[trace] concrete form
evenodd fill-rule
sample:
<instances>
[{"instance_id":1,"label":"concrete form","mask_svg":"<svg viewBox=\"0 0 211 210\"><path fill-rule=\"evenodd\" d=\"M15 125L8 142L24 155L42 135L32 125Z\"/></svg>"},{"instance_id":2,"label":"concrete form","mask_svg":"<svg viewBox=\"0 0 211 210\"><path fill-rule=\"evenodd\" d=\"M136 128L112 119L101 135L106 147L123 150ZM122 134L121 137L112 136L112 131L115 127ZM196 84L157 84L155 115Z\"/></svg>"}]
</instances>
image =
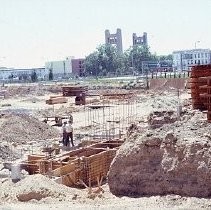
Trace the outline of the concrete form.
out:
<instances>
[{"instance_id":1,"label":"concrete form","mask_svg":"<svg viewBox=\"0 0 211 210\"><path fill-rule=\"evenodd\" d=\"M81 148L68 152L64 154L55 156L54 158L43 155L29 155L27 161L23 161L21 164L21 168L24 168L30 174L35 174L39 173L44 175L48 175L53 178L57 182L63 184L67 186L81 186L84 182L86 185L97 184L100 179L106 178L112 161L115 156L117 151L119 147L123 142L118 140L117 141L113 140L114 141L106 141L94 144L90 146Z\"/></svg>"}]
</instances>

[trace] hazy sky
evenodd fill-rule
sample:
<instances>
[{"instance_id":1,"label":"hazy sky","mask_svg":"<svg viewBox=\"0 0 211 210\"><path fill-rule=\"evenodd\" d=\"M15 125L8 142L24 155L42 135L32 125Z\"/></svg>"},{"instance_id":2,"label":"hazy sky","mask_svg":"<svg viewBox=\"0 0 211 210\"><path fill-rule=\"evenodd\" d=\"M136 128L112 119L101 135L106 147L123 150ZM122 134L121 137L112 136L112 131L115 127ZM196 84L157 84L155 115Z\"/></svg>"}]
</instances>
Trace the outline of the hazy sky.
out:
<instances>
[{"instance_id":1,"label":"hazy sky","mask_svg":"<svg viewBox=\"0 0 211 210\"><path fill-rule=\"evenodd\" d=\"M122 29L123 41L123 47L125 51L132 43L132 33L135 32L140 36L145 30L148 34L148 40L151 51L160 54L168 54L175 50L194 48L195 42L201 40L197 44L197 48L211 48L211 0L0 0L0 66L28 68L26 67L39 67L44 66L45 61L63 59L68 56L83 57L94 51L97 46L104 43L104 33L105 29L109 29L111 33L115 32L118 27Z\"/></svg>"}]
</instances>

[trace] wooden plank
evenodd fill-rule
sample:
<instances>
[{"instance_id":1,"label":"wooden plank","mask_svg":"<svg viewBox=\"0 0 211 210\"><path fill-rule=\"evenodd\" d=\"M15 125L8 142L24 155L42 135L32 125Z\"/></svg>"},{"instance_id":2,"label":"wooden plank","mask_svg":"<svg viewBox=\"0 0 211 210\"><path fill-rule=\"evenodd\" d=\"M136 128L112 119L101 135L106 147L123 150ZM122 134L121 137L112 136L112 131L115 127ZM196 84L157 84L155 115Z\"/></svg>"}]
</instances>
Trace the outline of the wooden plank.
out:
<instances>
[{"instance_id":1,"label":"wooden plank","mask_svg":"<svg viewBox=\"0 0 211 210\"><path fill-rule=\"evenodd\" d=\"M54 97L47 100L46 99L46 104L50 104L50 105L54 104L67 103L68 101L68 99L62 96L58 97Z\"/></svg>"},{"instance_id":2,"label":"wooden plank","mask_svg":"<svg viewBox=\"0 0 211 210\"><path fill-rule=\"evenodd\" d=\"M28 161L40 160L41 159L45 158L45 155L28 155Z\"/></svg>"},{"instance_id":3,"label":"wooden plank","mask_svg":"<svg viewBox=\"0 0 211 210\"><path fill-rule=\"evenodd\" d=\"M55 176L62 176L67 174L75 170L76 168L75 163L70 163L70 164L60 167L52 171L52 175Z\"/></svg>"}]
</instances>

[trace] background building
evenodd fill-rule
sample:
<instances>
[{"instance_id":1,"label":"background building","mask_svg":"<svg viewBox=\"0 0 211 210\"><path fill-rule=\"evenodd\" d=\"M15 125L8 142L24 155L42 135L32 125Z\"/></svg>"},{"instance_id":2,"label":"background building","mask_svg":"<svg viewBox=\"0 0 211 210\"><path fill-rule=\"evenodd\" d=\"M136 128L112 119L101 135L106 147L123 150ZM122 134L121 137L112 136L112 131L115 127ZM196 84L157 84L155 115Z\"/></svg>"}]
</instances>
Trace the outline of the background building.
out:
<instances>
[{"instance_id":1,"label":"background building","mask_svg":"<svg viewBox=\"0 0 211 210\"><path fill-rule=\"evenodd\" d=\"M140 46L144 45L148 46L147 35L146 31L145 33L144 31L143 36L139 36L139 37L135 34L137 33L133 33L132 37L133 41L133 46L138 45L142 45Z\"/></svg>"},{"instance_id":2,"label":"background building","mask_svg":"<svg viewBox=\"0 0 211 210\"><path fill-rule=\"evenodd\" d=\"M52 71L55 79L56 78L61 78L59 77L64 78L70 76L72 73L72 68L71 59L73 58L69 57L64 60L56 61L50 61L45 63L45 68L48 73L51 69Z\"/></svg>"},{"instance_id":3,"label":"background building","mask_svg":"<svg viewBox=\"0 0 211 210\"><path fill-rule=\"evenodd\" d=\"M85 68L84 70L84 63L85 59L84 58L80 58L76 59L74 57L71 61L72 65L72 72L74 75L83 76Z\"/></svg>"},{"instance_id":4,"label":"background building","mask_svg":"<svg viewBox=\"0 0 211 210\"><path fill-rule=\"evenodd\" d=\"M197 65L210 64L211 62L211 53L210 49L192 49L192 50L174 51L173 54L173 69L176 71L186 71L191 69L191 66Z\"/></svg>"},{"instance_id":5,"label":"background building","mask_svg":"<svg viewBox=\"0 0 211 210\"><path fill-rule=\"evenodd\" d=\"M45 68L35 68L23 69L5 68L1 68L0 71L0 80L8 80L12 79L13 81L26 80L30 80L33 72L36 72L37 78L39 80L43 80L47 78L48 76L48 71L45 70Z\"/></svg>"},{"instance_id":6,"label":"background building","mask_svg":"<svg viewBox=\"0 0 211 210\"><path fill-rule=\"evenodd\" d=\"M121 29L118 28L116 33L114 34L110 34L110 31L109 30L105 30L105 43L107 44L111 44L116 46L119 53L123 53L122 40L122 36Z\"/></svg>"}]
</instances>

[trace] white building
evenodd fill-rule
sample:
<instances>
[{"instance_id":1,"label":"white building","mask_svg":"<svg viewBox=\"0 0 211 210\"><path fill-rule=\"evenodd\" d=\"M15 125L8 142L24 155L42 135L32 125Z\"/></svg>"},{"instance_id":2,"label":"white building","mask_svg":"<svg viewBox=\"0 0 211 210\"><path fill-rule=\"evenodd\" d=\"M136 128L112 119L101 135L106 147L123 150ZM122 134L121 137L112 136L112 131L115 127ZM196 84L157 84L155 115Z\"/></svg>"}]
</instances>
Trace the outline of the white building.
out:
<instances>
[{"instance_id":1,"label":"white building","mask_svg":"<svg viewBox=\"0 0 211 210\"><path fill-rule=\"evenodd\" d=\"M64 77L68 75L72 74L72 69L71 56L70 58L66 58L66 60L54 61L50 61L45 63L45 67L46 71L49 71L51 69L53 73L54 77Z\"/></svg>"},{"instance_id":2,"label":"white building","mask_svg":"<svg viewBox=\"0 0 211 210\"><path fill-rule=\"evenodd\" d=\"M191 66L198 65L210 64L211 62L211 50L209 49L192 49L192 50L174 51L173 54L173 69L176 71L186 71L192 68L191 67Z\"/></svg>"},{"instance_id":3,"label":"white building","mask_svg":"<svg viewBox=\"0 0 211 210\"><path fill-rule=\"evenodd\" d=\"M13 80L20 80L18 79L24 76L30 78L31 74L35 71L39 80L43 79L48 78L48 72L44 69L46 68L36 68L22 69L6 68L0 68L0 80L8 80L10 76L11 78L12 76Z\"/></svg>"}]
</instances>

